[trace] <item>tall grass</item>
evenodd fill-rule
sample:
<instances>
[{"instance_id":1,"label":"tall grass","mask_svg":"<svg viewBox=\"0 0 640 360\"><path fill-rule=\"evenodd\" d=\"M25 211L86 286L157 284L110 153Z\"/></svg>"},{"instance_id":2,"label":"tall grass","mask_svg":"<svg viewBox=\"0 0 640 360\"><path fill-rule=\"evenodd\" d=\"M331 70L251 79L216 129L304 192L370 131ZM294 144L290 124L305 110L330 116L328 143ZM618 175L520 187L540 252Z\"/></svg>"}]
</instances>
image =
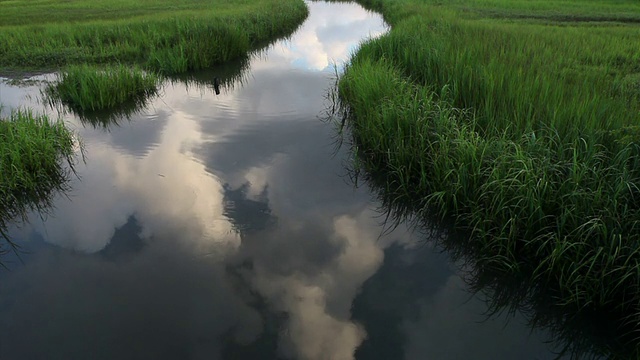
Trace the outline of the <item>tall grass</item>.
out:
<instances>
[{"instance_id":1,"label":"tall grass","mask_svg":"<svg viewBox=\"0 0 640 360\"><path fill-rule=\"evenodd\" d=\"M637 124L640 103L637 91L629 91L636 78L629 75L639 73L640 49L629 44L628 37L640 38L640 28L568 29L528 24L489 24L470 21L434 20L430 27L424 27L424 19L414 18L401 23L391 34L362 49L362 56L373 58L387 57L415 82L437 89L448 86L452 102L456 107L473 109L482 132L491 135L505 131L516 137L527 131L539 131L551 126L564 137L571 138L588 133L594 136L625 126Z\"/></svg>"},{"instance_id":2,"label":"tall grass","mask_svg":"<svg viewBox=\"0 0 640 360\"><path fill-rule=\"evenodd\" d=\"M500 313L513 313L517 311L524 313L530 326L544 331L554 352L558 353L558 359L637 359L637 348L628 343L628 337L620 337L621 333L632 330L628 327L624 330L615 327L621 324L615 320L605 311L592 310L575 313L557 305L559 294L557 284L544 282L529 273L515 269L507 271L501 266L494 265L501 260L485 253L482 247L474 246L476 239L445 221L425 215L424 209L420 208L420 204L389 190L389 178L385 172L368 172L356 165L348 169L355 183L368 185L378 197L381 204L380 210L387 221L387 226L392 228L401 222L412 224L424 237L426 241L433 242L446 251L461 268L463 277L473 292L480 293L488 302L487 317Z\"/></svg>"},{"instance_id":3,"label":"tall grass","mask_svg":"<svg viewBox=\"0 0 640 360\"><path fill-rule=\"evenodd\" d=\"M390 34L363 44L340 79L339 94L349 113L349 128L359 169L382 181L382 188L392 202L412 203L410 209L420 218L431 216L450 221L470 235L464 245L474 254L470 263L493 278L486 284L497 284L503 279L525 281L524 298L548 288L547 306L569 319L606 318L597 325L612 341L605 348L612 353L639 358L640 302L640 105L638 94L639 53L640 28L633 25L588 22L599 7L588 1L576 1L582 12L553 13L541 2L536 2L532 11L545 21L522 20L518 12L532 2L459 1L443 6L431 6L429 1L362 1L383 13L394 26ZM565 19L578 16L570 25ZM623 1L621 7L637 5ZM608 7L615 14L615 4Z\"/></svg>"},{"instance_id":4,"label":"tall grass","mask_svg":"<svg viewBox=\"0 0 640 360\"><path fill-rule=\"evenodd\" d=\"M360 168L375 177L383 178L386 195L398 202L410 202L418 217L435 217L441 220L452 218L457 226L468 231L471 239L467 244L476 255L473 261L476 268L489 269L500 278L527 278L532 290L541 289L556 291L550 306L568 316L585 316L593 312L605 315L615 329L612 337L624 344L625 350L636 354L639 346L634 336L640 315L636 307L640 300L639 205L638 145L630 144L617 154L602 147L589 148L584 139L562 144L560 136L538 138L531 132L514 141L504 136L487 139L478 134L472 112L457 109L437 97L447 97L408 82L397 69L383 61L374 64L365 60L348 70L341 83L341 94L350 105L351 120L349 124Z\"/></svg>"},{"instance_id":5,"label":"tall grass","mask_svg":"<svg viewBox=\"0 0 640 360\"><path fill-rule=\"evenodd\" d=\"M84 0L60 2L46 0L35 2L20 0L0 3L0 72L15 69L46 69L55 70L65 67L56 84L48 87L46 92L50 100L64 104L83 119L95 125L105 126L118 120L119 115L127 116L144 106L149 97L156 93L159 81L157 74L169 76L216 67L235 59L246 59L250 52L281 36L291 34L309 13L306 5L301 0L231 0L201 0L195 1L177 0L144 0L140 1L114 0L95 2Z\"/></svg>"},{"instance_id":6,"label":"tall grass","mask_svg":"<svg viewBox=\"0 0 640 360\"><path fill-rule=\"evenodd\" d=\"M6 232L9 222L15 220L24 220L29 210L46 211L50 205L52 197L59 192L66 190L70 176L73 172L76 161L76 146L77 142L74 134L60 121L51 121L48 117L34 114L27 111L15 111L6 119L0 119L0 236L6 240L9 246L0 245L0 255L16 247L8 237Z\"/></svg>"}]
</instances>

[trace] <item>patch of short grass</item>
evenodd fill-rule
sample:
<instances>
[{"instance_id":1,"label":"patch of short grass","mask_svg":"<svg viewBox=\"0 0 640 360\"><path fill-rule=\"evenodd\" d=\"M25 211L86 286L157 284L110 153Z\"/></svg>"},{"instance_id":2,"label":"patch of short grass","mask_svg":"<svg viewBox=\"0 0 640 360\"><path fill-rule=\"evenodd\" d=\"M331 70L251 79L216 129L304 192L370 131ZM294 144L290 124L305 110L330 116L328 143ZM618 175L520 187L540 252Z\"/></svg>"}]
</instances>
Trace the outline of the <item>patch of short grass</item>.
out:
<instances>
[{"instance_id":1,"label":"patch of short grass","mask_svg":"<svg viewBox=\"0 0 640 360\"><path fill-rule=\"evenodd\" d=\"M44 92L53 101L58 101L73 109L83 113L116 108L128 102L144 103L151 97L157 94L161 80L159 76L153 73L147 72L136 66L114 65L99 67L88 65L74 65L66 68L57 75L57 81L48 85Z\"/></svg>"}]
</instances>

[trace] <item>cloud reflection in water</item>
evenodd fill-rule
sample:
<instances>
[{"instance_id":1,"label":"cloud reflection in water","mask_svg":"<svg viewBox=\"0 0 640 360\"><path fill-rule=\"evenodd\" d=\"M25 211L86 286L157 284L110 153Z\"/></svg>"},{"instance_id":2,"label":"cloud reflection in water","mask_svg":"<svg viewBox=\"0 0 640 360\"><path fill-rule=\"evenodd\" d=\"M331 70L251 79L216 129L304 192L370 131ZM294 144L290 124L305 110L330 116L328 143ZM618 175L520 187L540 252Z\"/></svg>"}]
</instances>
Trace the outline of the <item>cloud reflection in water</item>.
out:
<instances>
[{"instance_id":1,"label":"cloud reflection in water","mask_svg":"<svg viewBox=\"0 0 640 360\"><path fill-rule=\"evenodd\" d=\"M87 143L87 164L69 197L57 201L56 216L42 222L35 216L30 227L14 231L34 253L26 256L26 265L0 275L0 359L58 358L183 359L239 358L240 354L258 354L263 358L352 359L359 346L378 333L365 327L376 322L354 317L354 304L369 302L375 308L395 305L392 298L370 299L381 266L391 261L389 249L413 245L418 240L402 228L381 238L380 221L366 189L355 190L343 177L343 151L333 156L332 127L319 121L325 92L331 83L332 61L344 61L363 37L385 31L381 19L352 4L309 3L312 16L292 38L275 45L252 60L243 84L226 89L219 97L208 86L187 86L178 82L165 85L164 94L144 112L108 131L83 126L78 119L71 119ZM431 357L438 352L420 346L419 334L434 330L446 338L468 325L469 317L456 318L456 325L445 329L415 314L431 314L427 299L448 294L435 285L454 275L444 261L439 261L425 281L435 281L422 292L407 292L420 310L412 314L393 308L399 326L388 328L386 336L406 339L406 358ZM471 346L465 354L462 358L473 358L474 350ZM204 85L215 70L201 76ZM387 279L379 286L394 289ZM395 352L404 356L403 342Z\"/></svg>"}]
</instances>

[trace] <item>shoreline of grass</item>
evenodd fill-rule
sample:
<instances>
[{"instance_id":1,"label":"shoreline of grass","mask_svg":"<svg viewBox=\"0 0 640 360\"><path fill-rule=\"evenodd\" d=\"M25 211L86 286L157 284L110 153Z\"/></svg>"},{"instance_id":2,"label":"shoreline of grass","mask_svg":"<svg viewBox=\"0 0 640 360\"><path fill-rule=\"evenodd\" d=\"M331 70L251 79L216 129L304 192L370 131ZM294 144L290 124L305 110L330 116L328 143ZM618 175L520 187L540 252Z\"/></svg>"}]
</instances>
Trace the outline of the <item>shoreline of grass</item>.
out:
<instances>
[{"instance_id":1,"label":"shoreline of grass","mask_svg":"<svg viewBox=\"0 0 640 360\"><path fill-rule=\"evenodd\" d=\"M358 168L382 180L385 193L397 203L408 203L416 217L449 220L470 235L467 245L474 256L467 260L476 268L495 275L484 286L495 290L503 279L514 279L530 285L527 291L534 295L543 288L551 290L548 307L570 318L588 318L594 314L608 318L599 329L616 342L606 347L607 356L640 356L640 342L632 335L640 329L640 162L640 49L631 45L640 42L640 27L628 24L557 21L559 15L577 14L584 20L597 13L620 14L617 9L640 8L631 1L612 6L584 0L578 8L574 2L559 2L560 11L547 2L462 0L443 5L428 1L360 0L363 5L382 14L393 27L388 34L362 44L339 81L339 94L350 115L347 121ZM543 19L533 22L523 19L523 14Z\"/></svg>"},{"instance_id":2,"label":"shoreline of grass","mask_svg":"<svg viewBox=\"0 0 640 360\"><path fill-rule=\"evenodd\" d=\"M0 237L5 243L0 242L0 255L17 248L6 232L10 222L25 220L29 211L46 212L51 206L53 195L66 191L77 161L76 150L78 143L75 133L68 129L61 120L52 121L45 115L38 115L26 110L13 111L7 118L0 118Z\"/></svg>"}]
</instances>

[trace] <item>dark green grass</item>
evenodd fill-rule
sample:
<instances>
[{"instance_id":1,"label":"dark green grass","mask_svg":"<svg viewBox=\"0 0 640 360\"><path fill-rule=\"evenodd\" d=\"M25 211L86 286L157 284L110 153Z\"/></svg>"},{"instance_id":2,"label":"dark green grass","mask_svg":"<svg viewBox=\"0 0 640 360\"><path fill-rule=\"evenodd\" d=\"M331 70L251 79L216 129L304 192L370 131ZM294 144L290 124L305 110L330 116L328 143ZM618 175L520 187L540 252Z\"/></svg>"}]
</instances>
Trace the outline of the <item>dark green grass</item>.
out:
<instances>
[{"instance_id":1,"label":"dark green grass","mask_svg":"<svg viewBox=\"0 0 640 360\"><path fill-rule=\"evenodd\" d=\"M13 1L0 1L0 71L55 70L65 67L58 79L58 83L47 87L48 99L65 104L82 118L94 124L110 124L121 114L127 116L144 106L147 100L156 93L159 81L157 74L169 76L213 68L235 59L241 59L278 37L290 34L307 17L308 9L301 0L243 0L153 1L107 0L97 1L75 0L62 2L46 0L36 1L17 0ZM115 110L121 105L122 111Z\"/></svg>"},{"instance_id":2,"label":"dark green grass","mask_svg":"<svg viewBox=\"0 0 640 360\"><path fill-rule=\"evenodd\" d=\"M395 202L410 202L417 216L449 220L471 235L467 245L473 249L475 266L500 278L527 278L533 292L538 286L554 290L548 306L568 317L582 317L593 313L604 319L609 338L617 340L606 348L610 353L633 358L640 356L640 237L640 100L638 89L640 28L632 21L618 22L612 14L621 14L638 7L636 2L597 3L590 1L561 1L561 7L550 1L456 1L444 4L427 1L363 1L368 6L382 11L394 27L387 36L363 44L340 80L340 95L349 112L349 125L359 169L384 180L384 189ZM592 16L610 14L594 23ZM637 12L625 16L637 17Z\"/></svg>"},{"instance_id":3,"label":"dark green grass","mask_svg":"<svg viewBox=\"0 0 640 360\"><path fill-rule=\"evenodd\" d=\"M76 143L75 135L60 121L52 121L45 116L36 115L26 111L15 111L7 119L0 119L0 236L8 241L8 246L0 244L0 254L13 249L15 245L9 239L5 231L10 221L23 221L28 212L33 210L46 211L50 205L52 197L59 192L66 190L76 159Z\"/></svg>"}]
</instances>

